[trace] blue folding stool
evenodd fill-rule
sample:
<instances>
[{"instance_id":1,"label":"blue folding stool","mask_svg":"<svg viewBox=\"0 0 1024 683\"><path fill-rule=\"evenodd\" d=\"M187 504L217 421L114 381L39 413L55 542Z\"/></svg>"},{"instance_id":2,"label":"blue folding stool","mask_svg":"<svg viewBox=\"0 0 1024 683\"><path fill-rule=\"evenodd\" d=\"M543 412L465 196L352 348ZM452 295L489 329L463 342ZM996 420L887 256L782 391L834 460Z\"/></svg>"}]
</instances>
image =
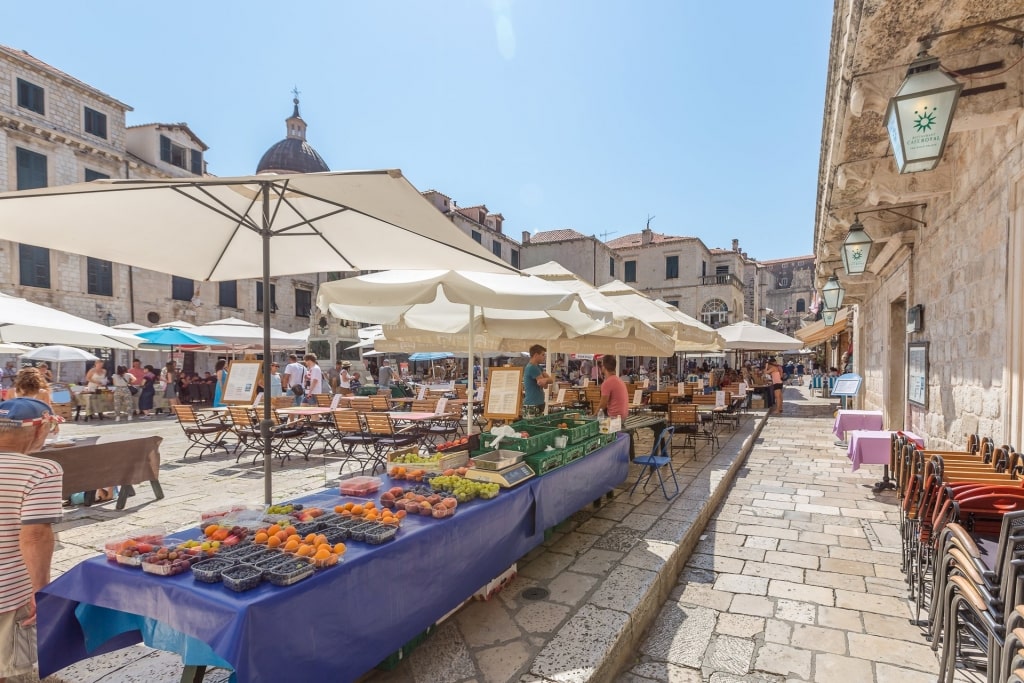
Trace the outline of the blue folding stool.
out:
<instances>
[{"instance_id":1,"label":"blue folding stool","mask_svg":"<svg viewBox=\"0 0 1024 683\"><path fill-rule=\"evenodd\" d=\"M644 479L644 490L652 476L656 473L663 493L668 500L678 495L680 490L674 470L672 469L671 450L672 437L674 433L674 426L664 428L655 443L650 454L636 457L633 462L647 468L647 475L645 479L641 473L630 492L630 496L640 483L641 479ZM675 492L670 496L667 491L661 471L662 467L667 467L671 475L672 480L675 486Z\"/></svg>"}]
</instances>

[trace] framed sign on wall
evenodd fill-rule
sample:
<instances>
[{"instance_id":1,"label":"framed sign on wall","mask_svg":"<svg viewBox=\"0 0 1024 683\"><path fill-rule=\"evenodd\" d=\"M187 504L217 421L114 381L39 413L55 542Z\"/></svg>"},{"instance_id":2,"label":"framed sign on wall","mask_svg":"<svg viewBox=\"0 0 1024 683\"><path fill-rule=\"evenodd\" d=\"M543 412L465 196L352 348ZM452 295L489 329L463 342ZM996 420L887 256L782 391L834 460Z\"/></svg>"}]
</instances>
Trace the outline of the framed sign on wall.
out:
<instances>
[{"instance_id":1,"label":"framed sign on wall","mask_svg":"<svg viewBox=\"0 0 1024 683\"><path fill-rule=\"evenodd\" d=\"M911 404L927 408L928 396L928 342L913 342L908 344L907 365L907 398Z\"/></svg>"}]
</instances>

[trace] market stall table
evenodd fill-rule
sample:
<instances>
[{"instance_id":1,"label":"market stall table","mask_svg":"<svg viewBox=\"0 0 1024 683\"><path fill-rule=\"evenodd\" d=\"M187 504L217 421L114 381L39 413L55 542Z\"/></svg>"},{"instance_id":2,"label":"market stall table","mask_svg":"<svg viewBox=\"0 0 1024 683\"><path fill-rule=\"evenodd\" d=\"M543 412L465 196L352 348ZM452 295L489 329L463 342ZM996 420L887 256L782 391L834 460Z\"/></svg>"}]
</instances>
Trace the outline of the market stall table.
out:
<instances>
[{"instance_id":1,"label":"market stall table","mask_svg":"<svg viewBox=\"0 0 1024 683\"><path fill-rule=\"evenodd\" d=\"M837 439L843 440L846 432L857 430L881 430L883 426L883 412L873 410L841 410L837 411L833 432Z\"/></svg>"},{"instance_id":2,"label":"market stall table","mask_svg":"<svg viewBox=\"0 0 1024 683\"><path fill-rule=\"evenodd\" d=\"M69 498L73 493L84 492L91 493L101 488L119 486L120 490L115 509L123 510L129 496L134 494L133 485L149 481L157 500L164 498L159 481L160 453L159 447L163 439L159 436L135 437L103 436L87 437L77 437L72 441L59 440L32 455L51 460L60 464L63 470L63 498Z\"/></svg>"},{"instance_id":3,"label":"market stall table","mask_svg":"<svg viewBox=\"0 0 1024 683\"><path fill-rule=\"evenodd\" d=\"M501 492L495 499L461 504L451 519L437 520L416 516L406 517L395 541L379 546L350 542L343 563L287 588L264 585L238 595L217 584L201 584L187 574L162 578L111 563L101 556L81 563L43 589L37 596L40 675L44 677L81 659L139 642L141 628L150 646L181 653L186 666L227 665L235 671L238 681L355 680L444 616L545 539L545 531L622 482L628 474L628 440L623 436L579 460ZM310 503L328 504L337 498L335 488L302 499ZM382 490L394 485L385 475Z\"/></svg>"}]
</instances>

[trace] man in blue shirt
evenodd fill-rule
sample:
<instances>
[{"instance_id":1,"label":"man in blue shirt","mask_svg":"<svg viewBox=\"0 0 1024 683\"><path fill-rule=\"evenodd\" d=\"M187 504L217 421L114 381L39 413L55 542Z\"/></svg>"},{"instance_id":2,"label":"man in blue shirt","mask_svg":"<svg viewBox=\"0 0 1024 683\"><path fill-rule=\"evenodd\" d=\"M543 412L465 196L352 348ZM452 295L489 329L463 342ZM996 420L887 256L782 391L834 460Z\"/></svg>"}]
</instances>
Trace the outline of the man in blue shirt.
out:
<instances>
[{"instance_id":1,"label":"man in blue shirt","mask_svg":"<svg viewBox=\"0 0 1024 683\"><path fill-rule=\"evenodd\" d=\"M541 366L544 362L546 357L546 348L537 343L529 348L530 360L524 371L523 382L525 393L523 408L523 417L542 415L545 403L545 392L547 388L553 381L550 375L542 370Z\"/></svg>"}]
</instances>

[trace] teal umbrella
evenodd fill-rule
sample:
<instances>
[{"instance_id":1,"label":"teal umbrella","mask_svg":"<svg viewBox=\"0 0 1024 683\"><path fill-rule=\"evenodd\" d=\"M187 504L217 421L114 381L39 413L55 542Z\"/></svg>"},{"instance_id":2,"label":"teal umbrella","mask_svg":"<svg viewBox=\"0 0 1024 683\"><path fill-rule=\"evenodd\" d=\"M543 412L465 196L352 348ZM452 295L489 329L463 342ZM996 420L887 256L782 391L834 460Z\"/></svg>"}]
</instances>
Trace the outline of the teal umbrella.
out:
<instances>
[{"instance_id":1,"label":"teal umbrella","mask_svg":"<svg viewBox=\"0 0 1024 683\"><path fill-rule=\"evenodd\" d=\"M136 332L136 336L146 340L148 344L171 347L188 345L199 346L215 346L224 345L221 340L199 334L195 334L180 328L171 327L167 328L158 328Z\"/></svg>"}]
</instances>

